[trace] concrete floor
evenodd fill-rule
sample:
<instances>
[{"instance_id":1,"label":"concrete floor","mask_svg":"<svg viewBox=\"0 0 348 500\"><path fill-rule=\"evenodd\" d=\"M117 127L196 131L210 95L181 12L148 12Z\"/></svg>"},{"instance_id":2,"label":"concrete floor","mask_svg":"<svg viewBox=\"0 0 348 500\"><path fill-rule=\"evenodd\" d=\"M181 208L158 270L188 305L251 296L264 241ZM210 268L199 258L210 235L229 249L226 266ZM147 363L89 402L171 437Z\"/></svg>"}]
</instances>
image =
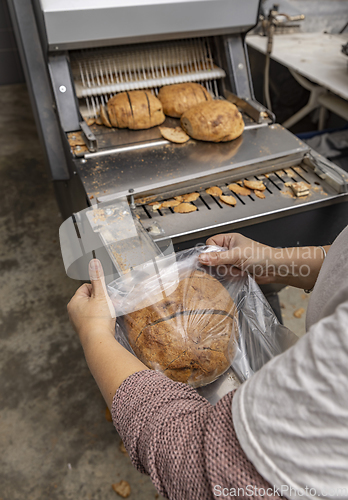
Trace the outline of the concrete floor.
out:
<instances>
[{"instance_id":1,"label":"concrete floor","mask_svg":"<svg viewBox=\"0 0 348 500\"><path fill-rule=\"evenodd\" d=\"M310 294L306 294L303 290L291 287L287 287L280 291L279 296L283 321L284 325L300 337L305 334L306 330L305 325L306 313Z\"/></svg>"},{"instance_id":2,"label":"concrete floor","mask_svg":"<svg viewBox=\"0 0 348 500\"><path fill-rule=\"evenodd\" d=\"M105 421L105 404L87 368L79 342L68 321L66 305L79 285L65 276L58 240L58 230L61 223L52 188L47 176L25 85L0 87L0 200L0 270L1 276L0 299L0 450L0 500L93 500L118 498L110 486L124 478L132 488L130 499L145 500L158 498L150 480L133 469L129 459L119 449L120 439L110 422ZM285 289L281 293L285 323L299 335L304 331L304 315L301 320L294 318L293 312L300 307L306 307L307 296L295 289Z\"/></svg>"},{"instance_id":3,"label":"concrete floor","mask_svg":"<svg viewBox=\"0 0 348 500\"><path fill-rule=\"evenodd\" d=\"M0 86L0 274L1 278L0 297L0 496L0 500L105 500L119 498L110 486L124 478L132 488L130 499L147 500L156 498L156 492L150 480L133 469L129 459L119 449L120 439L110 422L105 421L105 404L87 368L79 342L68 321L66 306L79 284L66 277L59 248L58 231L61 222L54 196L43 162L43 154L38 140L25 85Z\"/></svg>"}]
</instances>

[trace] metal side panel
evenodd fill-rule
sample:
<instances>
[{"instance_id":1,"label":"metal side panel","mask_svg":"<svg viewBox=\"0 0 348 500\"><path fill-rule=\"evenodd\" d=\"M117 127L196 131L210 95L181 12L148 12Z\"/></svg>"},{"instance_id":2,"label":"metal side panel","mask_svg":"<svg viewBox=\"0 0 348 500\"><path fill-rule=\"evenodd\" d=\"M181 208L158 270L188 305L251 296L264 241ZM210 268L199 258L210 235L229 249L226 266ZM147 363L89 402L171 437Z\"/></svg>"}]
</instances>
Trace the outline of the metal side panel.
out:
<instances>
[{"instance_id":1,"label":"metal side panel","mask_svg":"<svg viewBox=\"0 0 348 500\"><path fill-rule=\"evenodd\" d=\"M50 55L48 65L51 78L53 91L55 96L58 113L62 127L65 132L75 131L80 129L80 117L72 79L69 66L68 58L67 54Z\"/></svg>"},{"instance_id":2,"label":"metal side panel","mask_svg":"<svg viewBox=\"0 0 348 500\"><path fill-rule=\"evenodd\" d=\"M253 97L252 82L248 70L248 58L243 39L241 35L237 36L229 36L224 37L223 41L226 54L226 60L227 66L226 68L228 76L232 86L232 89L235 95L242 99L251 100Z\"/></svg>"},{"instance_id":3,"label":"metal side panel","mask_svg":"<svg viewBox=\"0 0 348 500\"><path fill-rule=\"evenodd\" d=\"M41 45L31 2L27 0L8 0L9 9L25 75L34 115L40 139L45 149L47 163L48 163L52 180L60 181L69 179L69 174L62 143L61 134L56 114L53 108L54 102L51 90L50 83L45 60Z\"/></svg>"},{"instance_id":4,"label":"metal side panel","mask_svg":"<svg viewBox=\"0 0 348 500\"><path fill-rule=\"evenodd\" d=\"M121 44L164 39L246 32L257 23L260 0L250 0L243 2L236 0L100 0L40 0L43 13L47 36L50 50L58 50Z\"/></svg>"},{"instance_id":5,"label":"metal side panel","mask_svg":"<svg viewBox=\"0 0 348 500\"><path fill-rule=\"evenodd\" d=\"M132 144L128 147L115 148L114 153L104 156L102 151L93 155L87 155L88 159L76 160L75 164L88 196L105 201L109 198L121 197L128 194L128 189L133 189L135 197L154 195L159 195L164 192L186 189L196 185L206 185L219 179L236 175L245 175L262 171L268 165L269 170L276 169L273 165L284 163L287 156L292 163L300 161L309 148L292 134L278 124L254 129L245 130L242 136L234 141L223 143L214 143L191 140L184 144L174 144L163 140L157 128L158 140L140 144ZM122 131L114 130L111 134L117 134ZM103 147L102 140L97 142ZM130 140L132 131L128 131Z\"/></svg>"}]
</instances>

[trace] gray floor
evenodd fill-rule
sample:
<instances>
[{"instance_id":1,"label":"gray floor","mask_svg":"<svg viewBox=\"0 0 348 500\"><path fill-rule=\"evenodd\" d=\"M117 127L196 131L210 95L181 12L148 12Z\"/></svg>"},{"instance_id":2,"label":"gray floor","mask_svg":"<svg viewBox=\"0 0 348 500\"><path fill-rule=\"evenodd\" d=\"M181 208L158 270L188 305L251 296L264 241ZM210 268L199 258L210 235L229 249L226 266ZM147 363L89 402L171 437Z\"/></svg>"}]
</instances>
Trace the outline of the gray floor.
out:
<instances>
[{"instance_id":1,"label":"gray floor","mask_svg":"<svg viewBox=\"0 0 348 500\"><path fill-rule=\"evenodd\" d=\"M88 370L78 341L68 321L65 307L79 284L66 277L62 263L58 239L58 230L61 222L51 185L47 177L25 86L0 86L0 200L0 340L0 500L88 500L120 498L111 490L111 484L124 479L130 483L132 491L130 499L145 500L156 498L156 493L149 479L134 470L128 458L119 449L120 439L112 425L105 420L105 405ZM299 335L304 332L304 316L299 320L292 313L300 307L306 308L307 297L301 291L287 288L280 293L285 323Z\"/></svg>"},{"instance_id":2,"label":"gray floor","mask_svg":"<svg viewBox=\"0 0 348 500\"><path fill-rule=\"evenodd\" d=\"M305 334L306 330L305 325L306 313L310 294L306 294L303 290L291 287L286 287L279 293L279 297L284 325L288 327L292 331L299 337ZM298 313L299 317L295 314Z\"/></svg>"},{"instance_id":3,"label":"gray floor","mask_svg":"<svg viewBox=\"0 0 348 500\"><path fill-rule=\"evenodd\" d=\"M150 479L134 470L129 459L119 449L120 439L110 422L105 421L105 404L88 370L77 338L68 321L65 306L79 285L65 276L59 248L58 231L61 220L43 162L43 155L38 140L25 85L0 86L0 275L1 279L0 300L0 500L88 500L105 500L119 498L110 486L124 478L130 483L132 491L130 499L145 500L157 498Z\"/></svg>"}]
</instances>

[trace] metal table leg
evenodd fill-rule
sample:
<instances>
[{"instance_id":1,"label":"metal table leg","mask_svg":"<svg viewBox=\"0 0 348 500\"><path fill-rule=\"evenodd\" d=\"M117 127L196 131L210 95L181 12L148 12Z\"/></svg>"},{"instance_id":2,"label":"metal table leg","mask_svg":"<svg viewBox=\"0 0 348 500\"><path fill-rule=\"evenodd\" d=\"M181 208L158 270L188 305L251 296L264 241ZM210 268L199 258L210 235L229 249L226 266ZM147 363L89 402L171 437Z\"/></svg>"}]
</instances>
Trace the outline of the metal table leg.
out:
<instances>
[{"instance_id":1,"label":"metal table leg","mask_svg":"<svg viewBox=\"0 0 348 500\"><path fill-rule=\"evenodd\" d=\"M290 128L299 121L312 111L320 106L319 98L323 95L329 92L325 89L312 83L305 78L301 76L296 72L290 69L289 70L292 75L298 83L306 89L310 91L310 96L307 104L301 109L291 117L284 122L283 125L286 128Z\"/></svg>"}]
</instances>

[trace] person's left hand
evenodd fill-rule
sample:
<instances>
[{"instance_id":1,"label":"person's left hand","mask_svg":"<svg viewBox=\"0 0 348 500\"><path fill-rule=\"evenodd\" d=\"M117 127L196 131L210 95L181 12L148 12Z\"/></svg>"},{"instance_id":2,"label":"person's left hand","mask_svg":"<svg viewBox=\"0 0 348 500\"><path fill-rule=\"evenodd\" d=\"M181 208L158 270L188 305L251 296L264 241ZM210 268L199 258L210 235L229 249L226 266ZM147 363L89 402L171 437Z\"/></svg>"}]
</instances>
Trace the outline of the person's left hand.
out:
<instances>
[{"instance_id":1,"label":"person's left hand","mask_svg":"<svg viewBox=\"0 0 348 500\"><path fill-rule=\"evenodd\" d=\"M102 265L98 259L90 260L89 269L91 284L85 284L80 287L70 301L67 307L70 320L80 338L90 334L111 333L114 337L116 317L114 308L110 299L107 293Z\"/></svg>"}]
</instances>

